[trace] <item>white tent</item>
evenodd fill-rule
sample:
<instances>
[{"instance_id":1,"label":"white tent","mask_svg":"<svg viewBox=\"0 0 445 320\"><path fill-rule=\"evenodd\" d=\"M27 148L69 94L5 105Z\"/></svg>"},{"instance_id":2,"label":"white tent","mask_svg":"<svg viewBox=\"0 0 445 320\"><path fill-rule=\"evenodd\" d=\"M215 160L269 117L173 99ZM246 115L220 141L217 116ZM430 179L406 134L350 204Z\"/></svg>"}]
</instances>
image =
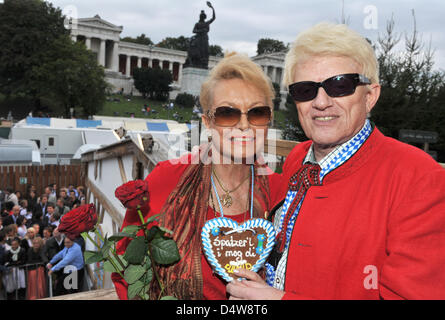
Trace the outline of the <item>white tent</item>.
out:
<instances>
[{"instance_id":1,"label":"white tent","mask_svg":"<svg viewBox=\"0 0 445 320\"><path fill-rule=\"evenodd\" d=\"M12 139L0 139L0 164L29 163L35 165L41 165L41 159L40 152L35 141Z\"/></svg>"},{"instance_id":2,"label":"white tent","mask_svg":"<svg viewBox=\"0 0 445 320\"><path fill-rule=\"evenodd\" d=\"M96 150L102 147L98 144L84 144L78 148L73 157L73 159L81 159L82 152L83 153L93 150Z\"/></svg>"}]
</instances>

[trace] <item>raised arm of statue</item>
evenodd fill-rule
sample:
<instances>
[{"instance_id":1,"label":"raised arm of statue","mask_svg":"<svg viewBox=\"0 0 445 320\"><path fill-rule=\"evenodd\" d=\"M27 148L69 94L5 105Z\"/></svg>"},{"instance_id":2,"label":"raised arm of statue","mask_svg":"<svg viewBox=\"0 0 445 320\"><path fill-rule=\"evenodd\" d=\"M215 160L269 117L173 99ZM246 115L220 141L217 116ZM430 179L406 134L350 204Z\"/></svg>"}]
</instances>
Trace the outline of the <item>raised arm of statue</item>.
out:
<instances>
[{"instance_id":1,"label":"raised arm of statue","mask_svg":"<svg viewBox=\"0 0 445 320\"><path fill-rule=\"evenodd\" d=\"M215 10L212 5L209 1L207 1L207 5L212 9L212 17L209 21L205 22L208 24L206 25L209 25L214 21L216 17L215 12Z\"/></svg>"}]
</instances>

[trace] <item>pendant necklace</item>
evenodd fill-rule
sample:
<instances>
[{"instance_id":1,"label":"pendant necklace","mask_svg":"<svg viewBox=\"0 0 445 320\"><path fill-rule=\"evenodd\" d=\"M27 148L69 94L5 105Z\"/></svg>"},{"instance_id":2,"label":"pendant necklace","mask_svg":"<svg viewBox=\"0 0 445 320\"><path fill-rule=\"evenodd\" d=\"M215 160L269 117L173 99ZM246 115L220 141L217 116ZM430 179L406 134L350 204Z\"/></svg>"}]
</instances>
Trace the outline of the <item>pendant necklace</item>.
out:
<instances>
[{"instance_id":1,"label":"pendant necklace","mask_svg":"<svg viewBox=\"0 0 445 320\"><path fill-rule=\"evenodd\" d=\"M213 177L214 175L219 185L224 192L224 193L221 198L221 201L223 206L228 208L229 207L233 204L233 200L230 194L231 193L237 190L249 177L248 175L237 187L236 186L233 190L229 190L224 187L218 176L217 176L214 168L212 168L212 184L213 182Z\"/></svg>"},{"instance_id":2,"label":"pendant necklace","mask_svg":"<svg viewBox=\"0 0 445 320\"><path fill-rule=\"evenodd\" d=\"M254 181L254 167L255 166L251 165L251 185L250 206L250 219L254 218L253 217L253 201ZM211 178L212 186L216 196L219 205L221 217L224 217L223 209L223 205L217 191L215 183L214 182L213 175L212 173ZM232 192L240 187L239 186L234 189L235 190L229 191ZM248 177L241 183L242 184ZM230 205L226 207L230 207L231 203L229 204ZM226 192L225 188L223 190ZM213 198L212 196L212 200L213 202ZM216 210L215 213L216 215Z\"/></svg>"}]
</instances>

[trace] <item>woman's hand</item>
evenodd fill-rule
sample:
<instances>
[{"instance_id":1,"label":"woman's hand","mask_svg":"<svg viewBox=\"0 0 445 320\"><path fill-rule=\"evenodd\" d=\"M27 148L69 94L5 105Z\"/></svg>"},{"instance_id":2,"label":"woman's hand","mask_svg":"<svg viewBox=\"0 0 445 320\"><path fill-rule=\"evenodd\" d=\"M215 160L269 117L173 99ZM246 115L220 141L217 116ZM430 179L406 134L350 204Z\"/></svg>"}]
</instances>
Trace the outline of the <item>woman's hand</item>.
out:
<instances>
[{"instance_id":1,"label":"woman's hand","mask_svg":"<svg viewBox=\"0 0 445 320\"><path fill-rule=\"evenodd\" d=\"M229 283L226 287L227 292L230 294L230 300L280 300L284 294L284 291L279 290L272 287L266 284L264 280L256 273L249 270L243 269L238 269L234 271L237 276L248 279L240 281L236 280Z\"/></svg>"}]
</instances>

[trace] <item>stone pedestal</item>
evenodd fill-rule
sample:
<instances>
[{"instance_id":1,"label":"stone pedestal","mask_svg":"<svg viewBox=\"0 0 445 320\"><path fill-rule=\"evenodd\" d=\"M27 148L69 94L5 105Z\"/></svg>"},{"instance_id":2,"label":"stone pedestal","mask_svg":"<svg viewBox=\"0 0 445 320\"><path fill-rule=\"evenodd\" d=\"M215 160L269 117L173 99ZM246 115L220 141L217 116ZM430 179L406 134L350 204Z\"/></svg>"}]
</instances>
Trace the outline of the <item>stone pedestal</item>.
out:
<instances>
[{"instance_id":1,"label":"stone pedestal","mask_svg":"<svg viewBox=\"0 0 445 320\"><path fill-rule=\"evenodd\" d=\"M133 91L133 92L136 96L135 91L135 89L133 90L133 82L134 83L133 79L130 79L126 76L121 74L121 73L110 70L105 70L105 74L106 80L111 86L111 91L114 93L120 92L120 91L123 87L124 91L124 94L129 94Z\"/></svg>"},{"instance_id":2,"label":"stone pedestal","mask_svg":"<svg viewBox=\"0 0 445 320\"><path fill-rule=\"evenodd\" d=\"M197 68L187 67L188 68L183 68L182 72L181 87L181 91L196 96L200 95L201 86L208 76L209 70Z\"/></svg>"}]
</instances>

